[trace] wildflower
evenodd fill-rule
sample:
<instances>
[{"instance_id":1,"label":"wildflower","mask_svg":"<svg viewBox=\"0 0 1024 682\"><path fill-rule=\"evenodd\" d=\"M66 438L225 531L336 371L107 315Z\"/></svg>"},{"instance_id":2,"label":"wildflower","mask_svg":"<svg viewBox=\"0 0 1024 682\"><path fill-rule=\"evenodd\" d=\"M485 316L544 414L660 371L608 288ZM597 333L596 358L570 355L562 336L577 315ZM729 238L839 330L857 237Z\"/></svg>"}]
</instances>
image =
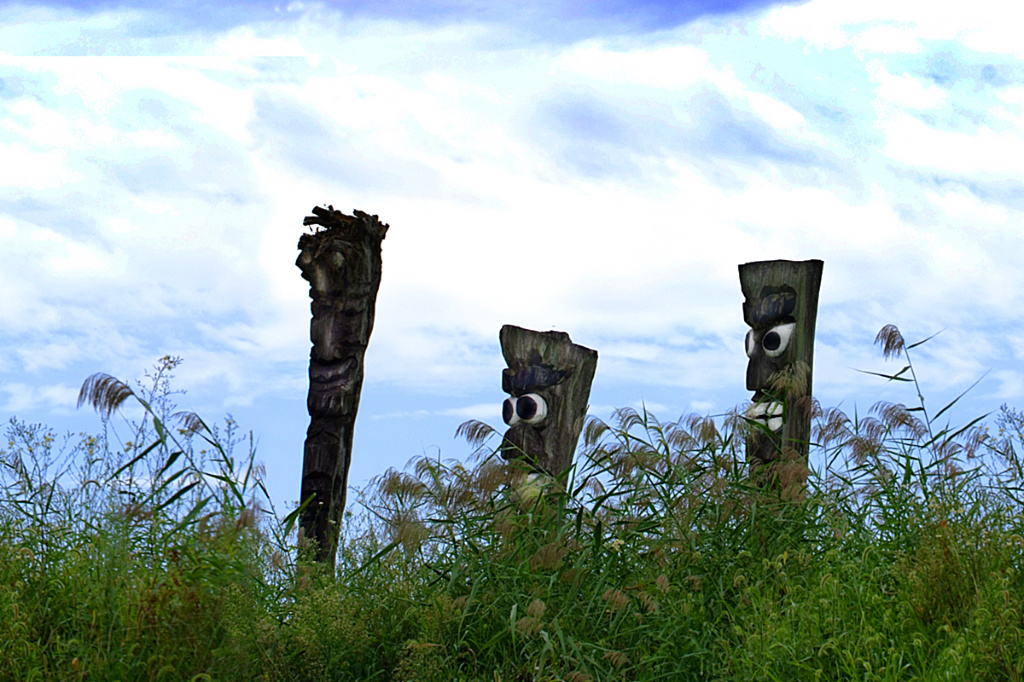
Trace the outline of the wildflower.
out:
<instances>
[{"instance_id":1,"label":"wildflower","mask_svg":"<svg viewBox=\"0 0 1024 682\"><path fill-rule=\"evenodd\" d=\"M615 552L619 552L624 544L623 540L618 538L614 538L609 544L611 550Z\"/></svg>"}]
</instances>

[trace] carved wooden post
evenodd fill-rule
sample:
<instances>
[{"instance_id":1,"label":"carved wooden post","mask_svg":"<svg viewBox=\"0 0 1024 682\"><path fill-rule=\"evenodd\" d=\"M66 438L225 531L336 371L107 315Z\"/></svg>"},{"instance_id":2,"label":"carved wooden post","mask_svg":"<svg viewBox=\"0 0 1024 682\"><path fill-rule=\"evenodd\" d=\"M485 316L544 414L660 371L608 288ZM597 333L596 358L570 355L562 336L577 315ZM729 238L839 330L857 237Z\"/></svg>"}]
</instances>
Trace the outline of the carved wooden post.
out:
<instances>
[{"instance_id":1,"label":"carved wooden post","mask_svg":"<svg viewBox=\"0 0 1024 682\"><path fill-rule=\"evenodd\" d=\"M306 537L316 542L316 560L334 565L340 527L345 505L354 426L363 378L365 352L373 326L376 298L381 278L381 245L389 226L379 222L378 218L356 210L351 217L330 207L313 207L314 216L307 216L302 224L322 226L312 234L302 234L298 244L300 251L296 264L310 284L312 318L310 330L312 345L309 372L310 384L307 405L311 420L305 440L300 501L314 496L301 515L300 526Z\"/></svg>"},{"instance_id":2,"label":"carved wooden post","mask_svg":"<svg viewBox=\"0 0 1024 682\"><path fill-rule=\"evenodd\" d=\"M500 331L499 338L504 358L508 366L502 374L502 390L512 396L503 403L503 419L510 427L505 434L500 449L503 459L524 459L540 471L557 478L571 466L578 439L584 425L590 390L596 369L598 352L573 343L567 333L558 331L538 332L506 324Z\"/></svg>"},{"instance_id":3,"label":"carved wooden post","mask_svg":"<svg viewBox=\"0 0 1024 682\"><path fill-rule=\"evenodd\" d=\"M738 266L744 300L743 307L744 320L751 328L746 337L746 352L749 358L745 387L753 392L752 405L746 414L752 428L746 442L747 458L753 477L784 488L795 482L779 464L793 463L800 476L805 472L809 452L812 385L813 349L818 297L823 267L823 261L811 260L800 262L777 260L748 263ZM771 465L764 470L758 471L763 465Z\"/></svg>"}]
</instances>

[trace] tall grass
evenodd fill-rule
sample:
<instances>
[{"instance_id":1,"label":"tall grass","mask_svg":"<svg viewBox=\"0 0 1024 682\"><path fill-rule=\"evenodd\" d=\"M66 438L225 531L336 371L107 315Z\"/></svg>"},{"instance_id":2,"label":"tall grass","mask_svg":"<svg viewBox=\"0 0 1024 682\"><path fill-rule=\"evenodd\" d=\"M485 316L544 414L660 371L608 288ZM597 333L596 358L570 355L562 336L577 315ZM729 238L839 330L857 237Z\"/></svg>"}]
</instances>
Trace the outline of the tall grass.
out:
<instances>
[{"instance_id":1,"label":"tall grass","mask_svg":"<svg viewBox=\"0 0 1024 682\"><path fill-rule=\"evenodd\" d=\"M169 380L179 359L164 357L149 376L150 384L135 389L102 374L87 381L82 395L102 411L104 429L102 435L59 438L46 427L10 420L6 448L0 451L0 656L0 677L16 680L98 679L187 679L198 673L219 677L245 671L231 660L231 613L258 605L262 613L278 613L290 566L281 553L283 537L270 535L258 521L262 489L251 451L244 461L237 461L231 452L240 442L233 421L212 429L194 414L171 415ZM116 430L110 418L114 409L131 397L145 408L143 420L124 424L128 437L120 443L109 438Z\"/></svg>"},{"instance_id":2,"label":"tall grass","mask_svg":"<svg viewBox=\"0 0 1024 682\"><path fill-rule=\"evenodd\" d=\"M0 527L0 650L11 679L480 680L528 681L647 680L1020 679L1024 670L1024 592L1021 574L1024 526L1024 414L1004 406L995 417L951 426L949 407L926 410L906 344L893 326L879 335L886 356L902 359L904 368L886 377L916 388L910 405L879 403L865 417L817 408L810 470L795 462L781 490L750 485L743 452L746 426L739 414L662 422L646 412L620 409L609 422L588 421L575 469L560 483L547 482L493 455L491 428L470 422L460 429L478 448L471 463L419 458L404 472L388 470L366 489L344 528L335 576L295 552L294 513L279 523L266 496L252 450L236 461L231 451L241 443L233 424L214 429L190 414L174 430L166 361L148 392L109 382L86 398L102 409L114 407L108 398L138 399L147 409L128 443L102 436L62 445L47 429L11 422L4 452Z\"/></svg>"}]
</instances>

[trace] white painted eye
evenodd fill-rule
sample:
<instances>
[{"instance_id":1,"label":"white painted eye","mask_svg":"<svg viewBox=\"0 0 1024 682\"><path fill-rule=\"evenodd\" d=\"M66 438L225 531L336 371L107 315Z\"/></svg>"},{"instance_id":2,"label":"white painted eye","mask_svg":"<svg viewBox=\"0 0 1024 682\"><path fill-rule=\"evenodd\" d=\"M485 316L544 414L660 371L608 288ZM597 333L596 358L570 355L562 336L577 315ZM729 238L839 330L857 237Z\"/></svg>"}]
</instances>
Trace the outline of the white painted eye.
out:
<instances>
[{"instance_id":1,"label":"white painted eye","mask_svg":"<svg viewBox=\"0 0 1024 682\"><path fill-rule=\"evenodd\" d=\"M748 357L752 357L755 349L754 329L753 331L752 329L747 332L745 339L745 352Z\"/></svg>"},{"instance_id":2,"label":"white painted eye","mask_svg":"<svg viewBox=\"0 0 1024 682\"><path fill-rule=\"evenodd\" d=\"M765 333L761 341L762 348L767 356L774 358L781 356L787 348L796 325L793 323L787 323L774 327Z\"/></svg>"},{"instance_id":3,"label":"white painted eye","mask_svg":"<svg viewBox=\"0 0 1024 682\"><path fill-rule=\"evenodd\" d=\"M519 422L520 420L516 410L516 403L518 399L514 397L504 400L502 407L502 413L503 419L508 426L513 426Z\"/></svg>"},{"instance_id":4,"label":"white painted eye","mask_svg":"<svg viewBox=\"0 0 1024 682\"><path fill-rule=\"evenodd\" d=\"M548 412L546 402L543 397L534 393L530 393L518 398L515 409L516 413L521 420L529 424L537 424L543 421Z\"/></svg>"}]
</instances>

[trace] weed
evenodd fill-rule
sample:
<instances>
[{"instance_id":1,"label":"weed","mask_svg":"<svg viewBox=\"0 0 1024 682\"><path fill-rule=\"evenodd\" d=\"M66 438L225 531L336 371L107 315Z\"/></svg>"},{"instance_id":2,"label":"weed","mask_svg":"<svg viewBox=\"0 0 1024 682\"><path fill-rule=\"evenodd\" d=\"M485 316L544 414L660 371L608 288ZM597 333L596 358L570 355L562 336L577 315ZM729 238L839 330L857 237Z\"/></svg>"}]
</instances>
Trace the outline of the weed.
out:
<instances>
[{"instance_id":1,"label":"weed","mask_svg":"<svg viewBox=\"0 0 1024 682\"><path fill-rule=\"evenodd\" d=\"M813 405L812 470L796 472L788 489L772 490L750 484L744 453L745 421L735 413L662 422L646 411L618 410L609 424L593 418L586 425L576 466L561 486L537 480L487 447L494 431L472 422L459 429L478 447L473 464L420 458L406 471L385 471L361 496L361 511L346 514L335 573L304 560L292 514L278 522L252 452L236 459L232 450L245 443L230 420L216 429L195 416L174 413L168 381L178 360L165 357L143 389L101 375L88 381L82 396L101 410L104 434L64 440L40 426L11 421L0 459L0 650L10 679L471 680L535 682L621 680L1020 679L1024 673L1024 463L1024 415L1005 405L989 425L983 417L955 427L947 421L955 401L934 412L927 410L907 345L898 329L887 326L878 337L885 357L903 360L903 369L880 376L912 384L912 404L878 403L865 416ZM145 415L118 438L110 420L134 398Z\"/></svg>"}]
</instances>

